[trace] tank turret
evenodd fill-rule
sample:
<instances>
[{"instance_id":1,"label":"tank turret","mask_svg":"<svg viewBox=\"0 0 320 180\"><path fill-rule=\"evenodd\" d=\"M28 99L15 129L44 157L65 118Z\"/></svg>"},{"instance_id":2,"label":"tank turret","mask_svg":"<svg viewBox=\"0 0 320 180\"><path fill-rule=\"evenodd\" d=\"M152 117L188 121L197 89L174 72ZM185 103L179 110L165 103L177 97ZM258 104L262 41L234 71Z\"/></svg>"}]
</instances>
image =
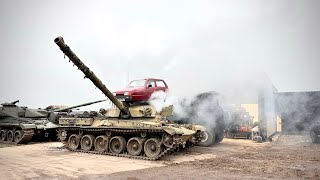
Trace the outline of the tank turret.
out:
<instances>
[{"instance_id":1,"label":"tank turret","mask_svg":"<svg viewBox=\"0 0 320 180\"><path fill-rule=\"evenodd\" d=\"M63 115L69 115L72 109L86 106L102 102L107 100L103 99L105 100L101 100L85 103L69 107L65 106L57 105L51 105L44 109L37 109L37 112L41 113L46 116L49 120L49 121L53 123L58 124L59 117L60 117Z\"/></svg>"}]
</instances>

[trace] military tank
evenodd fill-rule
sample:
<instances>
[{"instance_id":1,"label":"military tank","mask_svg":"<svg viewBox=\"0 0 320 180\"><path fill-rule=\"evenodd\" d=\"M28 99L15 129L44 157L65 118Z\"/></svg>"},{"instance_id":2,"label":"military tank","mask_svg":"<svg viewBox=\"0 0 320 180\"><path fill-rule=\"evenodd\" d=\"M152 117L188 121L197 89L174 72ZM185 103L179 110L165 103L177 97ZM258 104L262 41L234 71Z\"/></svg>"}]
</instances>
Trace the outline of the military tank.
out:
<instances>
[{"instance_id":1,"label":"military tank","mask_svg":"<svg viewBox=\"0 0 320 180\"><path fill-rule=\"evenodd\" d=\"M1 104L0 109L0 142L5 143L19 144L23 144L27 143L30 139L34 138L43 139L47 138L52 139L57 139L58 122L58 118L64 115L70 110L74 108L85 106L104 101L106 100L101 100L87 103L70 107L59 109L32 109L27 107L15 105L19 102L18 100L10 103L5 103Z\"/></svg>"},{"instance_id":2,"label":"military tank","mask_svg":"<svg viewBox=\"0 0 320 180\"><path fill-rule=\"evenodd\" d=\"M0 132L1 142L9 143L22 144L26 143L32 138L36 136L42 138L53 138L57 135L57 131L58 125L48 119L46 115L40 112L36 109L32 109L15 105L20 101L13 101L15 102L1 104L0 111L0 127L1 131Z\"/></svg>"},{"instance_id":3,"label":"military tank","mask_svg":"<svg viewBox=\"0 0 320 180\"><path fill-rule=\"evenodd\" d=\"M63 117L59 119L59 133L60 139L64 144L66 148L72 151L79 152L108 155L141 159L150 160L156 160L169 153L178 149L182 149L190 146L196 143L200 140L201 131L201 127L193 126L192 130L177 124L171 122L166 119L167 116L171 116L173 112L173 106L165 107L158 113L153 105L138 105L126 106L115 97L92 71L79 59L65 43L63 37L57 37L54 41L60 48L61 50L77 68L83 72L86 78L90 79L95 86L110 100L115 107L100 111L103 116L79 117Z\"/></svg>"}]
</instances>

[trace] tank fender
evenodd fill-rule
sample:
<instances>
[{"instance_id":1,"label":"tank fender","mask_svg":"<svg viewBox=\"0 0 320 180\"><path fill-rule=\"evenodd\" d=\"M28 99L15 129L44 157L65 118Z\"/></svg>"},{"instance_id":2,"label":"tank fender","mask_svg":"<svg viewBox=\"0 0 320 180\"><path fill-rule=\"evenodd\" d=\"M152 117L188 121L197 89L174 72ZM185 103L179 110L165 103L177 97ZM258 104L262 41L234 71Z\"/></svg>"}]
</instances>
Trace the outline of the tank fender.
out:
<instances>
[{"instance_id":1,"label":"tank fender","mask_svg":"<svg viewBox=\"0 0 320 180\"><path fill-rule=\"evenodd\" d=\"M193 130L197 132L198 131L202 131L200 132L207 131L207 128L204 126L193 124L192 127Z\"/></svg>"},{"instance_id":2,"label":"tank fender","mask_svg":"<svg viewBox=\"0 0 320 180\"><path fill-rule=\"evenodd\" d=\"M102 120L101 122L100 120L99 126L108 126L108 127L113 125L114 124L107 120Z\"/></svg>"},{"instance_id":3,"label":"tank fender","mask_svg":"<svg viewBox=\"0 0 320 180\"><path fill-rule=\"evenodd\" d=\"M21 129L35 129L36 127L36 125L34 124L20 124Z\"/></svg>"},{"instance_id":4,"label":"tank fender","mask_svg":"<svg viewBox=\"0 0 320 180\"><path fill-rule=\"evenodd\" d=\"M59 126L51 122L48 122L45 126L46 129L58 128Z\"/></svg>"},{"instance_id":5,"label":"tank fender","mask_svg":"<svg viewBox=\"0 0 320 180\"><path fill-rule=\"evenodd\" d=\"M163 127L163 130L169 134L172 135L180 134L180 135L184 133L181 131L179 131L179 129L172 127Z\"/></svg>"}]
</instances>

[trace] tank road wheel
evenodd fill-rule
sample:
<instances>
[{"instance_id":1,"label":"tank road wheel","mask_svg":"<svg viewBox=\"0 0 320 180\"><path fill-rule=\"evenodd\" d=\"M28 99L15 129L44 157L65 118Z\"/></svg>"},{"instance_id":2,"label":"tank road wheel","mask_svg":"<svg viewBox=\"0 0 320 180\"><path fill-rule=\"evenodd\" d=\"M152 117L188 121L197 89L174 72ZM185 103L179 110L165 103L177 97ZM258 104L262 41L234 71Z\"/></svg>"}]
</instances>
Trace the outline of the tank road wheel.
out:
<instances>
[{"instance_id":1,"label":"tank road wheel","mask_svg":"<svg viewBox=\"0 0 320 180\"><path fill-rule=\"evenodd\" d=\"M23 134L22 130L17 130L16 132L15 130L14 137L14 142L18 143L21 139Z\"/></svg>"},{"instance_id":2,"label":"tank road wheel","mask_svg":"<svg viewBox=\"0 0 320 180\"><path fill-rule=\"evenodd\" d=\"M147 157L154 158L156 157L161 153L162 149L161 144L161 140L157 138L152 138L148 139L145 143L144 147L144 151L147 156Z\"/></svg>"},{"instance_id":3,"label":"tank road wheel","mask_svg":"<svg viewBox=\"0 0 320 180\"><path fill-rule=\"evenodd\" d=\"M95 151L99 152L103 152L108 151L109 139L106 135L100 135L102 136L98 136L95 140L94 143Z\"/></svg>"},{"instance_id":4,"label":"tank road wheel","mask_svg":"<svg viewBox=\"0 0 320 180\"><path fill-rule=\"evenodd\" d=\"M64 141L67 137L67 131L65 130L59 130L58 134L58 138L60 141Z\"/></svg>"},{"instance_id":5,"label":"tank road wheel","mask_svg":"<svg viewBox=\"0 0 320 180\"><path fill-rule=\"evenodd\" d=\"M165 146L170 148L173 147L173 137L167 133L164 133L162 137L162 141Z\"/></svg>"},{"instance_id":6,"label":"tank road wheel","mask_svg":"<svg viewBox=\"0 0 320 180\"><path fill-rule=\"evenodd\" d=\"M1 130L0 135L1 135L1 139L2 141L6 141L7 137L7 130Z\"/></svg>"},{"instance_id":7,"label":"tank road wheel","mask_svg":"<svg viewBox=\"0 0 320 180\"><path fill-rule=\"evenodd\" d=\"M73 150L75 150L79 148L80 140L80 135L74 134L72 134L69 138L68 140L69 148Z\"/></svg>"},{"instance_id":8,"label":"tank road wheel","mask_svg":"<svg viewBox=\"0 0 320 180\"><path fill-rule=\"evenodd\" d=\"M121 136L115 136L110 139L109 146L110 152L117 154L119 154L125 151L126 149L126 140Z\"/></svg>"},{"instance_id":9,"label":"tank road wheel","mask_svg":"<svg viewBox=\"0 0 320 180\"><path fill-rule=\"evenodd\" d=\"M143 145L145 141L145 139L144 138L132 137L134 138L130 138L127 144L127 150L130 155L132 155L137 156L141 154L143 150Z\"/></svg>"},{"instance_id":10,"label":"tank road wheel","mask_svg":"<svg viewBox=\"0 0 320 180\"><path fill-rule=\"evenodd\" d=\"M12 142L14 139L14 134L13 130L9 130L7 133L7 141Z\"/></svg>"},{"instance_id":11,"label":"tank road wheel","mask_svg":"<svg viewBox=\"0 0 320 180\"><path fill-rule=\"evenodd\" d=\"M82 149L82 150L89 151L93 148L94 144L95 138L93 135L89 134L85 135L81 138L80 144Z\"/></svg>"}]
</instances>

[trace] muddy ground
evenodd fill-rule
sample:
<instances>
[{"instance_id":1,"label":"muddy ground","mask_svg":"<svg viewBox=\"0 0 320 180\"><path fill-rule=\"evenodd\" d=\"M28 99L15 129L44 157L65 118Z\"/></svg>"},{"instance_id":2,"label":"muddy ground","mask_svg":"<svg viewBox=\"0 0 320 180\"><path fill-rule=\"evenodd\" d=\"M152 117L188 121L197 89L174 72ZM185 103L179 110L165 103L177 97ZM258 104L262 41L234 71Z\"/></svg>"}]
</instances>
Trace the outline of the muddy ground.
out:
<instances>
[{"instance_id":1,"label":"muddy ground","mask_svg":"<svg viewBox=\"0 0 320 180\"><path fill-rule=\"evenodd\" d=\"M185 152L176 153L168 156L158 161L148 161L89 154L84 154L71 152L61 149L61 143L53 142L0 148L0 179L132 179L237 179L320 179L320 144L311 144L307 135L282 135L273 142L256 143L249 140L237 139L225 139L218 145L211 147L194 147Z\"/></svg>"}]
</instances>

